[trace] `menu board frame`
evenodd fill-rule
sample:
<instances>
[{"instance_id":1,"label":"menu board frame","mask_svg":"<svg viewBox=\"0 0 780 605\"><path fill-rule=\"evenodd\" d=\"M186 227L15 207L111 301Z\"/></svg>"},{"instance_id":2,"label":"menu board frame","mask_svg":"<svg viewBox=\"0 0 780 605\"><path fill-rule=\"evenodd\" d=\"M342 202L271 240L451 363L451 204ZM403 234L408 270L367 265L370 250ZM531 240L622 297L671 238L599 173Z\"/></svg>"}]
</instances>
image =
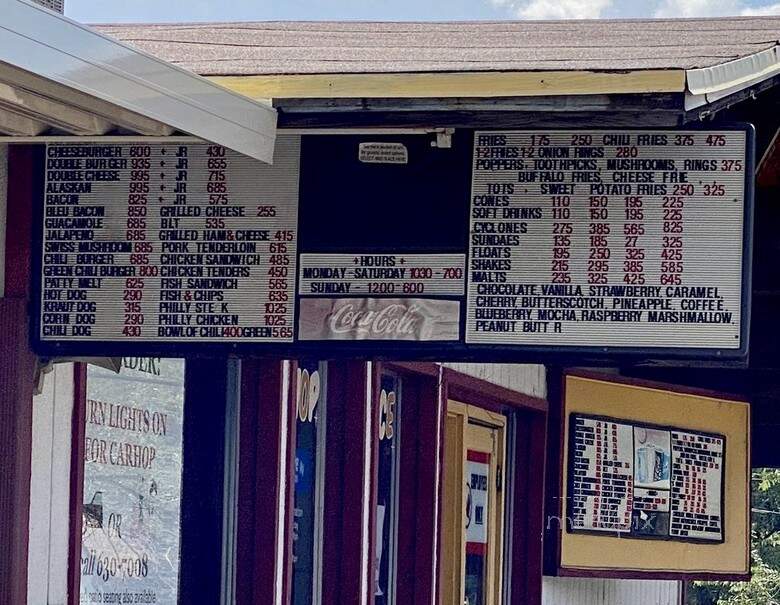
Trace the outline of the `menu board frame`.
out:
<instances>
[{"instance_id":1,"label":"menu board frame","mask_svg":"<svg viewBox=\"0 0 780 605\"><path fill-rule=\"evenodd\" d=\"M545 562L545 572L556 576L627 579L746 581L750 578L750 539L752 495L750 487L751 451L751 408L749 398L743 395L693 386L663 382L638 375L621 375L593 368L561 370L552 383L550 412L551 420L557 427L553 436L552 468L548 466L548 488L546 498L550 512L546 518L545 549L550 555ZM622 420L632 424L664 426L699 427L691 431L725 436L729 447L724 452L726 482L730 487L720 492L724 508L723 541L639 540L607 531L568 531L565 518L569 513L569 488L568 473L569 431L567 426L572 414Z\"/></svg>"},{"instance_id":2,"label":"menu board frame","mask_svg":"<svg viewBox=\"0 0 780 605\"><path fill-rule=\"evenodd\" d=\"M732 122L678 127L642 127L620 128L591 125L575 128L538 129L499 127L488 130L472 128L455 130L453 143L468 148L468 182L472 182L474 132L532 131L542 133L553 130L571 132L600 130L612 132L639 131L739 131L745 133L744 201L743 206L740 346L732 349L718 349L687 347L627 347L556 345L467 344L468 276L464 275L464 295L459 298L459 339L441 342L382 340L302 340L298 338L301 301L299 259L305 248L305 242L297 241L294 293L294 338L290 343L212 342L160 341L156 340L127 342L90 340L53 341L40 338L43 241L44 179L33 177L44 172L45 146L35 150L36 162L32 171L34 194L33 198L32 271L31 341L33 350L40 355L48 357L64 356L213 355L244 355L254 357L324 355L331 358L341 358L370 356L379 359L457 361L539 361L563 363L587 360L594 365L609 363L618 358L625 361L678 359L737 364L746 362L749 344L754 196L755 132L752 124ZM470 186L455 203L464 205L464 213L470 215ZM299 178L301 184L306 178L306 162L302 151ZM364 135L363 140L394 140L402 137ZM306 139L325 135L302 135L301 150ZM467 245L465 253L467 274L470 260ZM298 211L299 235L303 217ZM397 254L404 254L404 248L400 245Z\"/></svg>"},{"instance_id":3,"label":"menu board frame","mask_svg":"<svg viewBox=\"0 0 780 605\"><path fill-rule=\"evenodd\" d=\"M626 532L604 530L580 529L573 526L571 517L567 513L566 522L566 532L571 533L618 537L622 539L653 540L694 543L708 545L722 544L726 541L725 530L726 525L725 512L726 460L727 437L722 434L691 429L683 427L635 421L628 419L609 416L570 412L569 416L567 442L568 454L567 458L568 464L566 497L567 501L566 511L571 510L574 490L575 470L576 426L576 419L580 418L590 420L601 421L630 426L633 434L635 428L644 428L667 432L680 431L690 434L721 439L723 443L721 468L720 497L720 517L721 531L720 538L716 540L686 537L674 537L670 535L655 535L634 533L633 529ZM670 508L671 506L671 489L670 491ZM635 444L632 452L634 456Z\"/></svg>"}]
</instances>

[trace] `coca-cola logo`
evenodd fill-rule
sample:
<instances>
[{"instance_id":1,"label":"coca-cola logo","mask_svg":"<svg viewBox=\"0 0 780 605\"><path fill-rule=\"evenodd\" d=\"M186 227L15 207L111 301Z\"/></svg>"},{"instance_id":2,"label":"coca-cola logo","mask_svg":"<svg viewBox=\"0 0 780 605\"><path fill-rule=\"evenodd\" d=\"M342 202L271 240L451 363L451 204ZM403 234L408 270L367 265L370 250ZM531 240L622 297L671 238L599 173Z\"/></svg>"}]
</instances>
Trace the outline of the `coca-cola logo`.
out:
<instances>
[{"instance_id":1,"label":"coca-cola logo","mask_svg":"<svg viewBox=\"0 0 780 605\"><path fill-rule=\"evenodd\" d=\"M329 319L330 330L335 334L356 333L364 332L376 337L392 338L414 336L417 332L422 317L419 313L419 307L413 304L409 306L398 303L389 304L378 310L358 308L355 303L346 303L334 310Z\"/></svg>"}]
</instances>

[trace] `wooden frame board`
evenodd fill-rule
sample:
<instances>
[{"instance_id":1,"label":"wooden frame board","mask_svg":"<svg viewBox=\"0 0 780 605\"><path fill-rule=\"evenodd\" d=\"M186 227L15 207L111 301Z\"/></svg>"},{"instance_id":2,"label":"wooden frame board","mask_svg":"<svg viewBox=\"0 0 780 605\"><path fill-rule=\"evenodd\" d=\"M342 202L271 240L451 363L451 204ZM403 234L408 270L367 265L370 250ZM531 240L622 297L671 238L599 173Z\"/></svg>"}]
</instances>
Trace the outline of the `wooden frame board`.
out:
<instances>
[{"instance_id":1,"label":"wooden frame board","mask_svg":"<svg viewBox=\"0 0 780 605\"><path fill-rule=\"evenodd\" d=\"M611 417L644 424L672 425L683 429L724 435L729 443L726 452L724 542L706 544L674 541L642 540L561 531L558 537L558 574L564 576L623 578L746 580L750 573L749 539L750 531L750 411L748 402L741 398L720 393L588 372L568 372L563 378L560 466L558 519L565 520L568 513L567 482L569 417L573 413Z\"/></svg>"}]
</instances>

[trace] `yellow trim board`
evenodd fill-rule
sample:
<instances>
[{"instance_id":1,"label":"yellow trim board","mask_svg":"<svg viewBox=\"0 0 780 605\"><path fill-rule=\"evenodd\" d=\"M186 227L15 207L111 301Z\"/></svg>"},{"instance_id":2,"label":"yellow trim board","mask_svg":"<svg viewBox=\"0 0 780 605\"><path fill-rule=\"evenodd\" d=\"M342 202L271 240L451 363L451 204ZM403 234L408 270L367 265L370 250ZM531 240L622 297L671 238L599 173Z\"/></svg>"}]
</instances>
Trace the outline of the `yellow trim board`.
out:
<instances>
[{"instance_id":1,"label":"yellow trim board","mask_svg":"<svg viewBox=\"0 0 780 605\"><path fill-rule=\"evenodd\" d=\"M255 99L283 98L376 98L497 97L558 95L685 92L685 70L639 70L618 72L568 71L425 73L322 74L226 76L210 76L210 80L233 91Z\"/></svg>"}]
</instances>

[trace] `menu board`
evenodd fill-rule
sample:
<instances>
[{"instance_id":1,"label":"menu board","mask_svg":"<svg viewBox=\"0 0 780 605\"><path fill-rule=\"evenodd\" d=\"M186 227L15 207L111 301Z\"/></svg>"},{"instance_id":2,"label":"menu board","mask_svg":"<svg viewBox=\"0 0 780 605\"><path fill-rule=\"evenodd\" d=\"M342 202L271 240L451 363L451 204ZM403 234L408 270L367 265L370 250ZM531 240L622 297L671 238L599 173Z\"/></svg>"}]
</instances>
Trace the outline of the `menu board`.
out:
<instances>
[{"instance_id":1,"label":"menu board","mask_svg":"<svg viewBox=\"0 0 780 605\"><path fill-rule=\"evenodd\" d=\"M672 467L675 483L672 488L670 530L672 536L714 539L721 537L721 513L720 509L725 439L718 437L680 431L672 431Z\"/></svg>"},{"instance_id":2,"label":"menu board","mask_svg":"<svg viewBox=\"0 0 780 605\"><path fill-rule=\"evenodd\" d=\"M723 495L725 436L634 423L613 419L576 414L571 417L569 463L570 531L607 532L635 537L686 541L723 542Z\"/></svg>"},{"instance_id":3,"label":"menu board","mask_svg":"<svg viewBox=\"0 0 780 605\"><path fill-rule=\"evenodd\" d=\"M630 531L633 490L633 453L631 427L607 421L578 418L575 423L574 454L572 477L572 517L574 527L585 527L596 530L619 531Z\"/></svg>"},{"instance_id":4,"label":"menu board","mask_svg":"<svg viewBox=\"0 0 780 605\"><path fill-rule=\"evenodd\" d=\"M40 340L45 341L93 340L133 342L164 341L283 343L293 340L299 137L279 137L272 167L215 145L125 145L51 144L46 147L42 232Z\"/></svg>"},{"instance_id":5,"label":"menu board","mask_svg":"<svg viewBox=\"0 0 780 605\"><path fill-rule=\"evenodd\" d=\"M717 131L645 130L619 131L586 130L578 131L495 131L474 133L466 337L466 343L518 345L738 349L741 345L746 156L746 131L729 130Z\"/></svg>"},{"instance_id":6,"label":"menu board","mask_svg":"<svg viewBox=\"0 0 780 605\"><path fill-rule=\"evenodd\" d=\"M206 345L241 353L318 356L322 353L434 359L495 359L499 356L578 352L602 356L629 353L660 359L673 356L743 360L747 350L751 217L752 129L736 126L714 130L454 131L450 147L437 147L424 135L335 135L279 136L272 166L210 144L49 144L40 158L43 175L33 289L38 306L32 328L34 349L43 355L130 354L172 354Z\"/></svg>"}]
</instances>

